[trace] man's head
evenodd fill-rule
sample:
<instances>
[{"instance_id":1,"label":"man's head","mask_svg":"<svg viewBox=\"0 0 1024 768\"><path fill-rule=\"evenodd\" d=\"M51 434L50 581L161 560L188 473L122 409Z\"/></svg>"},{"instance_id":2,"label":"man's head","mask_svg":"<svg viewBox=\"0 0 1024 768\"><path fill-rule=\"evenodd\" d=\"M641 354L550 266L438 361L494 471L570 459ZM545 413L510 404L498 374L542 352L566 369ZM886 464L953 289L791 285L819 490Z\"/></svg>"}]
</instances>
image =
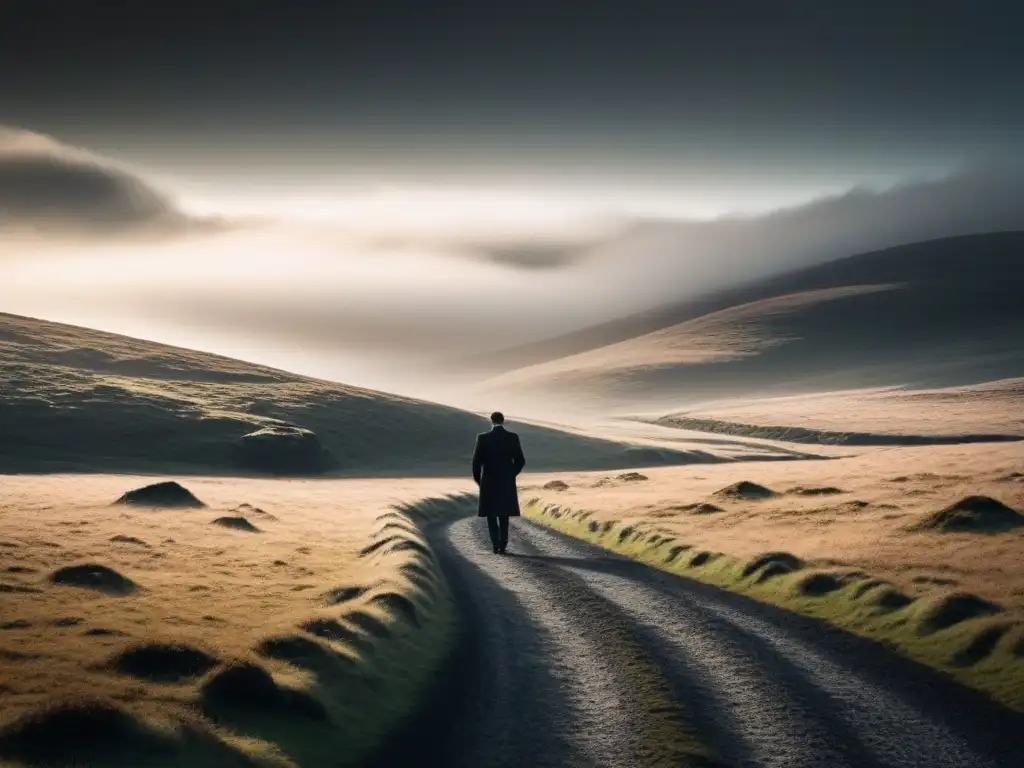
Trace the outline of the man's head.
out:
<instances>
[{"instance_id":1,"label":"man's head","mask_svg":"<svg viewBox=\"0 0 1024 768\"><path fill-rule=\"evenodd\" d=\"M490 416L490 420L493 425L502 425L505 419L504 415L498 411L494 411Z\"/></svg>"}]
</instances>

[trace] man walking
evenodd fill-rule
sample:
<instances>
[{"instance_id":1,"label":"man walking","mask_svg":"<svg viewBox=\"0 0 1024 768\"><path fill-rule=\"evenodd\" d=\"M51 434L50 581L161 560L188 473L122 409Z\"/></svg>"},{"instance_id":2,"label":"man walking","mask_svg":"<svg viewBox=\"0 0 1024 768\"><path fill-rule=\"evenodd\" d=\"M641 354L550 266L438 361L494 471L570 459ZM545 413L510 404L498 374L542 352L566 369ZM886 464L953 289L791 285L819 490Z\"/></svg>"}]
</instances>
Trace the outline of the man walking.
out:
<instances>
[{"instance_id":1,"label":"man walking","mask_svg":"<svg viewBox=\"0 0 1024 768\"><path fill-rule=\"evenodd\" d=\"M487 518L489 532L494 553L504 554L508 543L509 517L520 515L516 484L516 478L526 464L518 435L504 429L504 415L495 411L490 417L492 427L490 431L477 435L472 462L473 477L480 489L479 495L478 516Z\"/></svg>"}]
</instances>

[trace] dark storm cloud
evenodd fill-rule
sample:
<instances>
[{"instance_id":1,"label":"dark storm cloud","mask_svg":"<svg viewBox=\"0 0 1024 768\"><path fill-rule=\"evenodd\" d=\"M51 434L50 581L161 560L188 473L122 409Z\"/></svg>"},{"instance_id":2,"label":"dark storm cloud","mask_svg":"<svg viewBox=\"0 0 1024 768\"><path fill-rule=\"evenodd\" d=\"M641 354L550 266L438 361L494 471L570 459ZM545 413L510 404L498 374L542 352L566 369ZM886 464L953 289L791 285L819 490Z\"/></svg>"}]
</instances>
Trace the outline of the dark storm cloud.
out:
<instances>
[{"instance_id":1,"label":"dark storm cloud","mask_svg":"<svg viewBox=\"0 0 1024 768\"><path fill-rule=\"evenodd\" d=\"M216 231L225 227L227 222L190 216L179 210L173 200L133 173L83 151L60 143L48 137L21 130L0 127L0 232L30 230L37 233L94 236L136 234L152 236L172 236Z\"/></svg>"},{"instance_id":2,"label":"dark storm cloud","mask_svg":"<svg viewBox=\"0 0 1024 768\"><path fill-rule=\"evenodd\" d=\"M354 143L365 149L412 147L427 164L438 149L498 147L515 168L517 155L541 164L542 149L600 144L608 167L619 168L618 145L645 146L662 161L667 148L728 163L732 153L769 146L783 161L796 156L854 164L867 155L897 160L901 153L981 152L994 146L1020 148L1019 126L1024 115L1024 49L1018 35L1024 10L1012 0L974 3L957 0L867 0L856 2L733 0L705 4L654 0L523 0L513 3L478 0L380 0L373 2L287 4L282 0L70 3L65 0L22 0L0 9L0 90L8 119L99 137L105 131L138 143L141 129L165 148L186 132L196 142L216 136L233 145L337 147Z\"/></svg>"}]
</instances>

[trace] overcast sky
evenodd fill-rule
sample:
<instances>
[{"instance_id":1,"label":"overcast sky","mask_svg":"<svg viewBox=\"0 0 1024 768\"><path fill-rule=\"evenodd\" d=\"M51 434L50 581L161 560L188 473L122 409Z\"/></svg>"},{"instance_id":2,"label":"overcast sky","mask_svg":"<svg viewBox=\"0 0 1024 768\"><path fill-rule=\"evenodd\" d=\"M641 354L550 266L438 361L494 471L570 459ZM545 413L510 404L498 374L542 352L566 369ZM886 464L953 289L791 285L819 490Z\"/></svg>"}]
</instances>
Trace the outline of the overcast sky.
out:
<instances>
[{"instance_id":1,"label":"overcast sky","mask_svg":"<svg viewBox=\"0 0 1024 768\"><path fill-rule=\"evenodd\" d=\"M454 354L542 337L734 280L903 240L1020 224L1015 202L1024 118L1022 13L1013 2L828 2L728 0L713 3L580 1L295 3L252 0L160 3L23 0L0 9L0 121L11 129L0 138L0 226L5 232L3 309L79 321L384 386L367 360ZM738 212L759 215L756 227L718 218ZM985 171L957 177L981 163Z\"/></svg>"},{"instance_id":2,"label":"overcast sky","mask_svg":"<svg viewBox=\"0 0 1024 768\"><path fill-rule=\"evenodd\" d=\"M769 200L773 184L813 188L816 183L946 165L950 160L1020 148L1024 108L1020 3L962 0L896 1L734 0L706 3L655 0L520 0L514 3L483 0L381 0L359 3L304 3L232 0L137 3L130 0L15 0L0 10L0 86L5 120L188 177L348 181L367 179L469 179L504 184L542 179L567 184L619 183L677 187L760 186Z\"/></svg>"}]
</instances>

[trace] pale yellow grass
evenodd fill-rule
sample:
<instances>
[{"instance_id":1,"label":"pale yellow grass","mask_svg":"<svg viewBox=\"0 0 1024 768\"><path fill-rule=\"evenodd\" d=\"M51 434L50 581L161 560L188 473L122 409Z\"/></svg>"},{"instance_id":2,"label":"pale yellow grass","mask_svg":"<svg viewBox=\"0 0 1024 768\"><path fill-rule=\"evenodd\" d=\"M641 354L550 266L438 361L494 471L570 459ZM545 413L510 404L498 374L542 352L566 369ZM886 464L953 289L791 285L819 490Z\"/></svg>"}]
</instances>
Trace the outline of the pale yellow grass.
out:
<instances>
[{"instance_id":1,"label":"pale yellow grass","mask_svg":"<svg viewBox=\"0 0 1024 768\"><path fill-rule=\"evenodd\" d=\"M231 757L275 764L326 764L337 764L365 752L412 702L380 702L387 695L411 696L428 671L451 624L441 582L421 588L431 566L418 551L387 546L362 557L359 550L394 533L404 541L419 541L414 529L394 517L379 519L395 505L465 489L466 483L426 480L392 481L289 481L189 478L182 483L209 506L205 509L145 509L109 505L125 491L155 481L154 477L106 476L3 476L0 511L0 730L27 715L75 698L112 702L144 723L186 733L177 760L217 765ZM256 663L268 670L282 690L307 694L326 705L328 723L279 716L277 723L261 723L246 717L209 718L203 713L200 688L217 670L238 660ZM123 673L109 666L118 653L141 644L183 645L213 656L218 665L207 673L167 684ZM139 585L133 595L111 596L91 589L51 584L48 578L59 567L85 563L106 565ZM352 639L317 637L301 628L314 618L336 625ZM215 517L241 513L262 532L248 533L211 524ZM391 604L387 594L409 597L421 610L417 626ZM366 591L332 606L324 597L330 590L359 586ZM285 660L289 652L322 652L323 659ZM266 652L267 639L284 638L277 652ZM244 502L259 509L231 512ZM421 659L408 652L420 643ZM381 531L388 521L404 526ZM139 540L113 542L115 535ZM330 679L344 671L345 681Z\"/></svg>"},{"instance_id":2,"label":"pale yellow grass","mask_svg":"<svg viewBox=\"0 0 1024 768\"><path fill-rule=\"evenodd\" d=\"M761 426L785 426L842 432L865 432L879 434L943 435L969 433L1006 434L1024 434L1024 378L1013 378L969 386L911 390L892 387L834 392L786 397L734 399L718 403L709 403L685 412L685 416Z\"/></svg>"},{"instance_id":3,"label":"pale yellow grass","mask_svg":"<svg viewBox=\"0 0 1024 768\"><path fill-rule=\"evenodd\" d=\"M860 569L890 581L911 594L956 589L980 595L1024 616L1024 530L997 534L909 532L906 526L969 495L986 495L1024 511L1024 448L1020 443L867 449L858 455L833 460L728 464L642 470L649 480L596 485L609 473L560 473L533 477L524 495L571 509L593 511L593 520L619 520L623 525L647 523L692 546L745 558L768 551L786 550L808 561ZM716 498L715 492L742 479L758 483L781 494L758 502ZM788 492L795 488L822 488L832 486L843 493L805 496ZM723 511L697 515L683 506L710 501ZM553 479L562 479L571 487L564 491L543 490L542 484Z\"/></svg>"}]
</instances>

